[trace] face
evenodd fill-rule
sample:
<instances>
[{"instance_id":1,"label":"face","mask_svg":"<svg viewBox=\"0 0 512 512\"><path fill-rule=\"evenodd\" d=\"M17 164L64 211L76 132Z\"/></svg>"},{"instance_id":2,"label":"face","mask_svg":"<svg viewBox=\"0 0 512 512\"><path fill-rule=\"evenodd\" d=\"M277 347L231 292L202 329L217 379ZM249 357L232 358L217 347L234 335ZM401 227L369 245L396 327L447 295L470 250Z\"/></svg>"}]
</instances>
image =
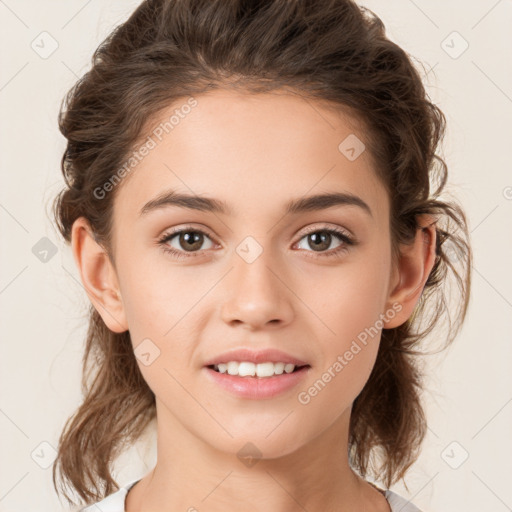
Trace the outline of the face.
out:
<instances>
[{"instance_id":1,"label":"face","mask_svg":"<svg viewBox=\"0 0 512 512\"><path fill-rule=\"evenodd\" d=\"M125 318L142 374L156 396L159 427L188 432L220 451L234 453L249 440L267 457L277 457L297 450L343 419L367 381L376 358L384 314L390 316L391 258L388 197L371 164L369 152L362 150L366 134L358 130L354 120L293 94L273 93L254 95L219 90L196 97L197 103L166 133L151 131L169 118L186 100L163 111L146 136L150 149L120 186L114 205L114 239L115 269ZM270 348L285 354L262 354L259 363L295 359L303 369L270 377L224 375L205 365L213 361L251 361L251 356ZM345 200L326 201L308 202L308 197L327 194L345 194ZM188 204L170 200L171 192L204 198ZM222 355L237 349L249 351L244 355Z\"/></svg>"}]
</instances>

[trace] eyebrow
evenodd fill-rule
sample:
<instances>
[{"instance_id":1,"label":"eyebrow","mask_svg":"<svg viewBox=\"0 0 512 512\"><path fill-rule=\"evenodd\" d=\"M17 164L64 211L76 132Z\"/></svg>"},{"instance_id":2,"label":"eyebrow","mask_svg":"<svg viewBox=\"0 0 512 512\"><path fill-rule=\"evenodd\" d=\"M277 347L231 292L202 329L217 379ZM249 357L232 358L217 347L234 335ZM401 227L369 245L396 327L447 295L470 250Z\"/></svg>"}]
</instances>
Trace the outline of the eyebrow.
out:
<instances>
[{"instance_id":1,"label":"eyebrow","mask_svg":"<svg viewBox=\"0 0 512 512\"><path fill-rule=\"evenodd\" d=\"M168 190L145 204L140 211L140 216L144 216L150 212L170 206L177 206L182 208L207 212L231 215L232 211L224 201L208 197L179 193L173 190ZM337 206L355 206L359 207L371 217L373 217L372 211L366 202L358 196L347 192L332 192L330 193L318 194L289 201L285 206L285 214L297 214L314 211L318 211Z\"/></svg>"}]
</instances>

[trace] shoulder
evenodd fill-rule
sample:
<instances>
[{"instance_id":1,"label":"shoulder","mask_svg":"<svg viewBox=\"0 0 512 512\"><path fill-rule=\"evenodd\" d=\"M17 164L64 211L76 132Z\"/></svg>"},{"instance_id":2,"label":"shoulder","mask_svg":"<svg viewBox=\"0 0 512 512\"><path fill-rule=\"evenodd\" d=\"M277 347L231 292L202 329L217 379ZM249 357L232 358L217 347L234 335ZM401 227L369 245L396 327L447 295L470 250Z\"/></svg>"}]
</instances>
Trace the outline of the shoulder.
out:
<instances>
[{"instance_id":1,"label":"shoulder","mask_svg":"<svg viewBox=\"0 0 512 512\"><path fill-rule=\"evenodd\" d=\"M97 512L101 510L101 512L125 512L125 499L129 489L139 481L138 479L132 481L117 491L109 495L102 500L98 502L81 509L79 512Z\"/></svg>"},{"instance_id":2,"label":"shoulder","mask_svg":"<svg viewBox=\"0 0 512 512\"><path fill-rule=\"evenodd\" d=\"M391 512L422 512L414 504L392 491L387 489L385 492L385 496L391 508Z\"/></svg>"},{"instance_id":3,"label":"shoulder","mask_svg":"<svg viewBox=\"0 0 512 512\"><path fill-rule=\"evenodd\" d=\"M139 479L130 482L126 485L98 502L81 509L79 512L96 512L100 510L103 512L125 512L125 499L129 489L139 481ZM391 490L385 490L385 496L391 508L391 512L422 512L415 505Z\"/></svg>"}]
</instances>

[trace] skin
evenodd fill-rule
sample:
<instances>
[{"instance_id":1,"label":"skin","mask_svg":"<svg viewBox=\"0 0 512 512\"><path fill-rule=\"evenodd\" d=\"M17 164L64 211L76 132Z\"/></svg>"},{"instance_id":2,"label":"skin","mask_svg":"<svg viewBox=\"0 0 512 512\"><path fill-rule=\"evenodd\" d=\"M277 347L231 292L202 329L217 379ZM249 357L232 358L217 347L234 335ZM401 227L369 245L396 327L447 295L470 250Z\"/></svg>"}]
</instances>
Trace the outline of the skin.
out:
<instances>
[{"instance_id":1,"label":"skin","mask_svg":"<svg viewBox=\"0 0 512 512\"><path fill-rule=\"evenodd\" d=\"M221 89L196 97L198 104L137 166L121 185L114 203L114 266L103 248L94 241L86 219L80 218L73 225L72 249L88 296L113 332L129 330L134 348L148 337L161 353L148 367L138 361L141 373L155 394L157 411L157 466L128 492L126 511L209 511L292 512L303 508L308 511L390 511L386 498L349 468L347 453L348 431L352 403L363 388L375 363L381 331L306 405L299 403L297 393L309 389L363 331L398 303L402 309L384 321L383 328L394 328L410 318L434 263L436 232L431 219L425 217L413 243L401 247L401 260L392 263L389 224L389 197L373 170L368 150L352 162L337 149L341 141L354 132L364 143L365 135L354 120L297 95L277 92L254 95ZM208 381L203 366L208 358L235 347L262 348L276 347L309 363L309 374L295 389L271 399L255 400L238 398ZM233 211L231 216L170 206L139 217L142 206L168 188L224 200ZM325 210L284 216L284 206L290 199L332 191L348 191L360 197L371 207L372 217L356 206L337 206ZM194 257L178 259L164 252L156 241L171 228L191 225L208 233ZM323 256L345 243L335 236L319 253L309 242L305 227L345 229L359 241L339 257ZM249 235L259 243L263 251L250 265L235 250ZM249 441L263 454L254 466L246 467L236 454ZM166 244L188 254L177 236ZM160 120L169 119L175 105L161 112Z\"/></svg>"}]
</instances>

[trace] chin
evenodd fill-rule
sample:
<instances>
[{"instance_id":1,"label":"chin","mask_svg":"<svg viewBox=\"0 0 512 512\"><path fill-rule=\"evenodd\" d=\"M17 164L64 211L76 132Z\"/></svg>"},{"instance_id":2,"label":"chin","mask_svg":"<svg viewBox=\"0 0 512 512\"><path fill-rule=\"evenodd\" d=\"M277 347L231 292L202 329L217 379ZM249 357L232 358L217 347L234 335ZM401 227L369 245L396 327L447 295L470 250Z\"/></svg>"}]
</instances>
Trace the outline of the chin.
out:
<instances>
[{"instance_id":1,"label":"chin","mask_svg":"<svg viewBox=\"0 0 512 512\"><path fill-rule=\"evenodd\" d=\"M277 459L288 455L298 450L307 443L307 439L298 437L298 431L304 435L304 428L299 429L295 429L290 425L284 426L285 421L280 426L279 422L284 418L280 418L280 420L275 422L274 427L270 428L268 423L253 423L251 428L240 429L235 431L227 427L228 431L234 436L232 438L227 435L223 436L222 440L217 437L214 439L205 439L206 442L218 450L232 455L236 455L243 463L244 458L267 459Z\"/></svg>"}]
</instances>

